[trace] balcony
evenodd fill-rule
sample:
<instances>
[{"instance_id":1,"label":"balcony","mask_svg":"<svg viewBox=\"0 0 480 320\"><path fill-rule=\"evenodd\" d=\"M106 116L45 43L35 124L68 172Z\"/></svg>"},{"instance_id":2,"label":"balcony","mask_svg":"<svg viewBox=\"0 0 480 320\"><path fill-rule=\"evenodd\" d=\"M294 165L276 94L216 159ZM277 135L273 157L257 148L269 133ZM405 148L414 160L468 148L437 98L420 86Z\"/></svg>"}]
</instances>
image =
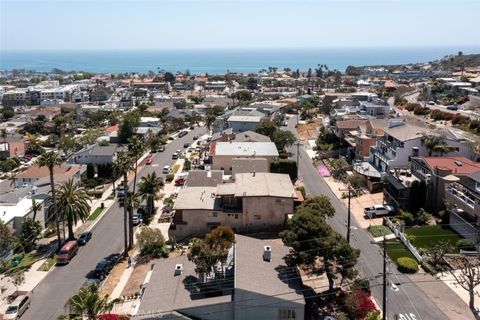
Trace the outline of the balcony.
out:
<instances>
[{"instance_id":1,"label":"balcony","mask_svg":"<svg viewBox=\"0 0 480 320\"><path fill-rule=\"evenodd\" d=\"M446 193L446 198L452 202L456 206L468 213L474 214L480 212L480 199L473 193L469 190L458 183L453 183L447 184L445 189Z\"/></svg>"}]
</instances>

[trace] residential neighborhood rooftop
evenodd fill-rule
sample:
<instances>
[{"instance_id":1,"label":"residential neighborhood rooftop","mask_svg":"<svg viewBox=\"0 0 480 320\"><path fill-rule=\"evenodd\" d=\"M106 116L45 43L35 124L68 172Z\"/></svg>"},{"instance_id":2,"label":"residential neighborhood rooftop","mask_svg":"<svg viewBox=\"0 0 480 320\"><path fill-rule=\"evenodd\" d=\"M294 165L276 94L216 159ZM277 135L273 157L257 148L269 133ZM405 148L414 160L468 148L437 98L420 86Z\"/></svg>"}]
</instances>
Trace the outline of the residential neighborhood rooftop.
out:
<instances>
[{"instance_id":1,"label":"residential neighborhood rooftop","mask_svg":"<svg viewBox=\"0 0 480 320\"><path fill-rule=\"evenodd\" d=\"M233 183L227 183L218 186L217 195L229 195L233 194L238 197L256 197L269 196L274 197L295 198L296 194L289 176L285 174L270 173L264 172L258 173L243 173L235 174L234 181Z\"/></svg>"},{"instance_id":2,"label":"residential neighborhood rooftop","mask_svg":"<svg viewBox=\"0 0 480 320\"><path fill-rule=\"evenodd\" d=\"M271 156L278 157L279 153L274 143L272 142L231 142L216 142L211 144L210 152L212 155L223 156L256 156L260 157L263 156Z\"/></svg>"}]
</instances>

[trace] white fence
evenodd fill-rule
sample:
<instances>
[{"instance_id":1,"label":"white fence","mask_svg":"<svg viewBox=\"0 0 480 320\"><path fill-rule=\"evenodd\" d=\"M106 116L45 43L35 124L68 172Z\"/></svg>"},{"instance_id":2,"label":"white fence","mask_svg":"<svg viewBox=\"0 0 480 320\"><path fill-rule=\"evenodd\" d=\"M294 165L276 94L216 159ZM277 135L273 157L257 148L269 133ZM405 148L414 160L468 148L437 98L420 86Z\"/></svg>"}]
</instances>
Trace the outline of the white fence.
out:
<instances>
[{"instance_id":1,"label":"white fence","mask_svg":"<svg viewBox=\"0 0 480 320\"><path fill-rule=\"evenodd\" d=\"M402 232L399 226L391 222L389 218L384 218L385 224L390 228L397 238L401 240L402 242L417 260L421 263L423 260L423 258L418 251L411 243Z\"/></svg>"}]
</instances>

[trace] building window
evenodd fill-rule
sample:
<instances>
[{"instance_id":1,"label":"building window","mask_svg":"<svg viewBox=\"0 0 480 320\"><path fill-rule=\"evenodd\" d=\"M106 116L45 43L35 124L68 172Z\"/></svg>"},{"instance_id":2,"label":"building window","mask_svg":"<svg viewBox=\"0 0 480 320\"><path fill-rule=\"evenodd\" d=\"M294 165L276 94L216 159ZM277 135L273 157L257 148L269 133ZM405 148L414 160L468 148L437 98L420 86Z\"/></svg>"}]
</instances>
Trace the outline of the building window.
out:
<instances>
[{"instance_id":1,"label":"building window","mask_svg":"<svg viewBox=\"0 0 480 320\"><path fill-rule=\"evenodd\" d=\"M283 319L281 320L288 319L296 319L296 314L294 309L279 309L279 319Z\"/></svg>"},{"instance_id":2,"label":"building window","mask_svg":"<svg viewBox=\"0 0 480 320\"><path fill-rule=\"evenodd\" d=\"M254 220L261 220L261 216L259 215L254 215Z\"/></svg>"},{"instance_id":3,"label":"building window","mask_svg":"<svg viewBox=\"0 0 480 320\"><path fill-rule=\"evenodd\" d=\"M238 219L238 214L235 214L235 219Z\"/></svg>"}]
</instances>

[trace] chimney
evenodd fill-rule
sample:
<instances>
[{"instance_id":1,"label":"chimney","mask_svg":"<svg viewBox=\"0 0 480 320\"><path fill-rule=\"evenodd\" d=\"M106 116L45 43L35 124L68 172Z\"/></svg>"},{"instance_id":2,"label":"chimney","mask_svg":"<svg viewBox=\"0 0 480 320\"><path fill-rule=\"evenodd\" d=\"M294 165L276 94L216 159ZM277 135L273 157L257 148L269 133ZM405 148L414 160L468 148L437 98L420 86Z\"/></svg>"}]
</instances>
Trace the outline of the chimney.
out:
<instances>
[{"instance_id":1,"label":"chimney","mask_svg":"<svg viewBox=\"0 0 480 320\"><path fill-rule=\"evenodd\" d=\"M267 245L265 247L264 245L263 260L266 261L270 262L271 260L271 252L272 254L271 246Z\"/></svg>"}]
</instances>

